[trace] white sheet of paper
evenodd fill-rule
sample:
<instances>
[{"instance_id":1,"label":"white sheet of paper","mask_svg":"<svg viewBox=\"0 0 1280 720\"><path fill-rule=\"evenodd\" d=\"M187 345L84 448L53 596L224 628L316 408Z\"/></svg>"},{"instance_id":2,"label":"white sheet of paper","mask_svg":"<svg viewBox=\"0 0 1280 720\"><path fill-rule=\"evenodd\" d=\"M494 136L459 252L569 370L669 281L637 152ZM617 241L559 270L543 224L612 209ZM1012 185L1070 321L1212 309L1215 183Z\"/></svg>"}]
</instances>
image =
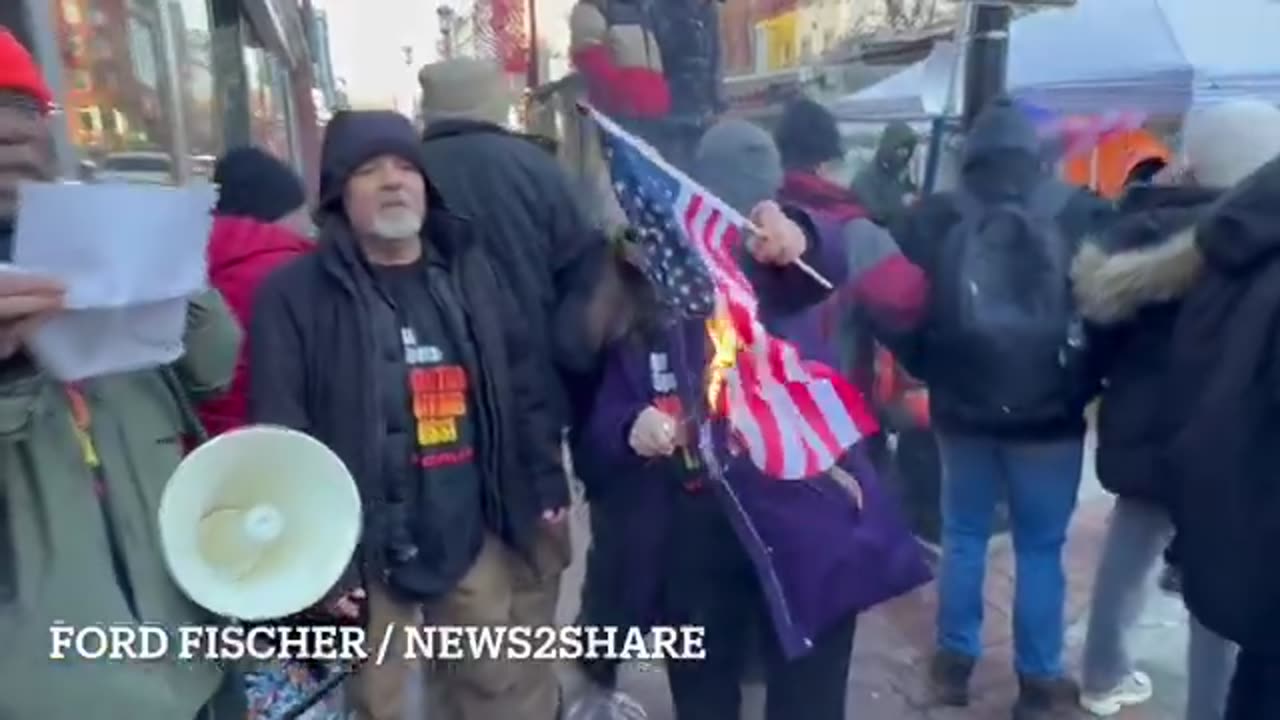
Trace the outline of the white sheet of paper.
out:
<instances>
[{"instance_id":1,"label":"white sheet of paper","mask_svg":"<svg viewBox=\"0 0 1280 720\"><path fill-rule=\"evenodd\" d=\"M179 298L118 308L67 311L52 318L38 328L28 344L37 363L60 381L73 382L88 378L161 366L175 361L184 353L183 336L186 324L187 298Z\"/></svg>"},{"instance_id":2,"label":"white sheet of paper","mask_svg":"<svg viewBox=\"0 0 1280 720\"><path fill-rule=\"evenodd\" d=\"M212 223L211 209L218 198L215 186L206 183L177 187L118 184L24 183L20 188L20 205L13 243L13 264L25 270L52 276L68 286L67 308L79 310L113 308L189 297L207 286L207 245Z\"/></svg>"}]
</instances>

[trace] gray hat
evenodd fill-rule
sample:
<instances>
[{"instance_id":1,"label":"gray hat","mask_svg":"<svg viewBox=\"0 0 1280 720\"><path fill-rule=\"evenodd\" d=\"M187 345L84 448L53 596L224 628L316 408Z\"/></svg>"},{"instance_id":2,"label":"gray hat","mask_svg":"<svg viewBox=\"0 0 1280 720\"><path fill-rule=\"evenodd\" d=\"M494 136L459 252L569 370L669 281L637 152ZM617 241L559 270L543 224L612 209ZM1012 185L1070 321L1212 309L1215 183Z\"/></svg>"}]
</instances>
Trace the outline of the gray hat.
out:
<instances>
[{"instance_id":1,"label":"gray hat","mask_svg":"<svg viewBox=\"0 0 1280 720\"><path fill-rule=\"evenodd\" d=\"M421 104L424 122L429 125L434 121L449 119L462 119L488 122L498 125L507 125L514 97L507 77L493 61L469 58L459 58L427 64L419 71L418 78L422 93Z\"/></svg>"},{"instance_id":2,"label":"gray hat","mask_svg":"<svg viewBox=\"0 0 1280 720\"><path fill-rule=\"evenodd\" d=\"M773 138L761 127L745 120L731 118L719 121L704 134L697 147L694 166L694 177L708 189L735 209L745 214L761 201L774 198L782 186L784 176L780 154Z\"/></svg>"}]
</instances>

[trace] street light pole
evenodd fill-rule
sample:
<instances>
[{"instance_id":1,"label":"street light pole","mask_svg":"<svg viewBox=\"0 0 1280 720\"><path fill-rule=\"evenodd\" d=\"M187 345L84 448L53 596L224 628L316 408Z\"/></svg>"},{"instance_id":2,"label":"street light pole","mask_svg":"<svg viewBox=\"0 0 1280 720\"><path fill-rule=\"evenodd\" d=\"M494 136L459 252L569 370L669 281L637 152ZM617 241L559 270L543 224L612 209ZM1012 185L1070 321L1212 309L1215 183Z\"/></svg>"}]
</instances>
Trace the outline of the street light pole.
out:
<instances>
[{"instance_id":1,"label":"street light pole","mask_svg":"<svg viewBox=\"0 0 1280 720\"><path fill-rule=\"evenodd\" d=\"M1009 41L1009 27L1013 8L1007 3L991 4L978 0L970 6L969 45L965 58L963 116L966 129L971 126L974 120L991 99L1004 93L1006 86L1007 60Z\"/></svg>"}]
</instances>

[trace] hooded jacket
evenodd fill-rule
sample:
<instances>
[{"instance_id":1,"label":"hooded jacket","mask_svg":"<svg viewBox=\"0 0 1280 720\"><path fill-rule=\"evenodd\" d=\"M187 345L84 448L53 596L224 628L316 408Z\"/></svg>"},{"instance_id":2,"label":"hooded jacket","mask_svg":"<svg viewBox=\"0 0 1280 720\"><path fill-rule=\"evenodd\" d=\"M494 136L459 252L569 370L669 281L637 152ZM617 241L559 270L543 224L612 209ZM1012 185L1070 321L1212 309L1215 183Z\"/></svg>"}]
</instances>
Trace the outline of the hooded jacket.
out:
<instances>
[{"instance_id":1,"label":"hooded jacket","mask_svg":"<svg viewBox=\"0 0 1280 720\"><path fill-rule=\"evenodd\" d=\"M991 399L999 393L993 383L1002 382L989 369L955 361L966 350L949 343L950 328L940 325L941 303L954 301L935 292L944 283L953 285L961 271L952 265L953 258L963 255L945 244L954 226L961 221L960 200L955 192L930 196L906 212L892 233L908 258L925 272L934 291L928 321L916 332L883 338L901 363L914 376L929 384L930 415L937 428L953 432L994 435L1013 440L1047 440L1084 435L1083 409L1096 390L1096 380L1087 371L1064 382L1060 395L1027 412L1038 420L1025 423L1011 417ZM1085 237L1101 231L1114 215L1113 207L1085 190L1071 189L1050 175L1041 163L1039 137L1027 116L1006 101L998 101L980 115L968 136L962 168L961 190L980 203L1008 202L1027 205L1041 193L1068 193L1067 199L1057 217L1061 237L1070 244L1068 258ZM1052 363L1025 362L1019 373L1057 373L1062 371L1056 360Z\"/></svg>"},{"instance_id":2,"label":"hooded jacket","mask_svg":"<svg viewBox=\"0 0 1280 720\"><path fill-rule=\"evenodd\" d=\"M315 248L310 242L283 227L246 218L220 216L215 219L208 250L210 284L221 293L242 329L249 326L253 298L259 286L268 275L297 257ZM241 426L248 421L248 374L249 350L247 341L241 347L232 384L228 393L203 403L199 409L200 418L211 437Z\"/></svg>"},{"instance_id":3,"label":"hooded jacket","mask_svg":"<svg viewBox=\"0 0 1280 720\"><path fill-rule=\"evenodd\" d=\"M905 196L917 192L917 188L909 177L907 160L911 157L904 152L914 149L919 140L918 136L906 123L895 121L887 126L880 138L873 160L858 172L852 184L852 189L875 222L885 225L893 224L905 209Z\"/></svg>"},{"instance_id":4,"label":"hooded jacket","mask_svg":"<svg viewBox=\"0 0 1280 720\"><path fill-rule=\"evenodd\" d=\"M200 434L187 397L203 398L224 390L231 380L240 334L218 292L207 292L191 300L184 342L186 353L172 368L143 370L90 379L79 385L96 457L101 464L101 495L73 425L79 409L65 387L20 354L0 363L0 639L7 651L0 663L0 717L77 720L89 714L103 720L165 720L200 717L226 675L218 663L182 660L173 655L145 662L89 660L68 652L64 661L50 658L50 627L59 623L78 627L149 623L175 631L181 626L218 624L221 620L191 601L168 574L155 521L164 487L182 459L183 439Z\"/></svg>"},{"instance_id":5,"label":"hooded jacket","mask_svg":"<svg viewBox=\"0 0 1280 720\"><path fill-rule=\"evenodd\" d=\"M1073 262L1072 277L1078 308L1090 327L1091 347L1105 386L1098 416L1096 467L1101 484L1112 493L1167 506L1172 490L1160 467L1163 449L1173 429L1165 405L1165 386L1171 353L1172 336L1181 301L1200 277L1204 261L1195 243L1194 226L1221 193L1214 190L1181 187L1135 186L1119 202L1120 217L1111 228L1085 242Z\"/></svg>"},{"instance_id":6,"label":"hooded jacket","mask_svg":"<svg viewBox=\"0 0 1280 720\"><path fill-rule=\"evenodd\" d=\"M320 241L317 251L303 256L265 280L255 299L250 328L250 415L255 422L272 423L304 431L332 448L356 477L365 509L365 528L358 560L344 581L349 588L362 579L389 578L388 549L407 533L431 535L439 529L414 526L414 492L393 493L414 488L419 477L404 449L413 445L405 416L409 403L399 321L393 304L377 286L339 202L347 177L367 159L387 152L405 157L427 175L417 139L406 119L383 113L352 113L334 118L325 140ZM526 322L514 299L504 290L474 226L451 212L428 177L424 243L442 262L428 262L423 284L438 305L446 327L460 347L472 386L476 413L476 465L481 479L483 514L487 529L513 548L530 555L542 511L569 505L567 481L560 465L560 431L535 354L529 350Z\"/></svg>"},{"instance_id":7,"label":"hooded jacket","mask_svg":"<svg viewBox=\"0 0 1280 720\"><path fill-rule=\"evenodd\" d=\"M1202 624L1250 651L1280 658L1280 576L1275 571L1274 555L1280 544L1280 484L1275 482L1275 470L1280 464L1280 276L1280 160L1278 156L1231 190L1196 228L1195 241L1206 262L1201 279L1185 298L1174 330L1167 392L1170 413L1176 425L1164 466L1174 491L1173 508L1186 605Z\"/></svg>"}]
</instances>

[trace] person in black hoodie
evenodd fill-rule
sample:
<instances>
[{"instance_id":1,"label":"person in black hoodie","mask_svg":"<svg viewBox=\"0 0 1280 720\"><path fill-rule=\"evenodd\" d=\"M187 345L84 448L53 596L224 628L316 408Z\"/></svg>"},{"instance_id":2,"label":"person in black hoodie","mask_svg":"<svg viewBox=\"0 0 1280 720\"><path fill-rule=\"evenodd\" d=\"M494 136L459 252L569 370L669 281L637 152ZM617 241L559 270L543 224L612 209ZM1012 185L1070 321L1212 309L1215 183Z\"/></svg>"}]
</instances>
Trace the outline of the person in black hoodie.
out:
<instances>
[{"instance_id":1,"label":"person in black hoodie","mask_svg":"<svg viewBox=\"0 0 1280 720\"><path fill-rule=\"evenodd\" d=\"M1230 191L1196 227L1195 239L1205 263L1201 279L1186 297L1174 330L1166 396L1168 409L1176 428L1166 450L1165 466L1171 488L1178 557L1183 573L1183 596L1190 612L1207 627L1241 646L1229 696L1225 720L1258 720L1280 716L1280 577L1275 570L1275 554L1280 545L1280 485L1274 478L1280 463L1280 274L1280 159L1278 155Z\"/></svg>"},{"instance_id":2,"label":"person in black hoodie","mask_svg":"<svg viewBox=\"0 0 1280 720\"><path fill-rule=\"evenodd\" d=\"M1077 692L1062 664L1065 575L1060 558L1080 482L1085 428L1083 410L1095 389L1070 297L1069 264L1080 241L1112 216L1111 207L1086 191L1061 184L1044 167L1039 136L1025 112L1001 98L979 115L967 138L959 191L931 196L907 212L892 233L909 259L926 272L932 288L929 315L919 332L882 338L912 375L926 382L943 465L941 571L939 581L938 651L930 673L936 699L946 705L967 706L969 677L980 653L985 562L994 511L1002 495L1008 495L1018 579L1014 602L1015 665L1021 682L1015 720L1047 717L1076 704Z\"/></svg>"},{"instance_id":3,"label":"person in black hoodie","mask_svg":"<svg viewBox=\"0 0 1280 720\"><path fill-rule=\"evenodd\" d=\"M269 276L256 296L250 331L250 417L253 422L282 425L306 432L332 448L357 478L366 519L357 560L326 608L344 616L358 615L362 603L371 638L381 638L389 625L427 623L458 625L547 625L553 622L560 573L569 561L568 530L563 518L570 497L560 460L559 427L545 394L545 379L528 348L524 317L501 287L478 230L451 213L429 179L415 131L407 118L389 111L337 113L327 128L322 153L318 249ZM431 676L431 685L446 718L554 718L559 702L557 682L550 664L467 659ZM384 664L366 664L351 687L357 717L363 720L399 720L407 681L404 636L397 634Z\"/></svg>"},{"instance_id":4,"label":"person in black hoodie","mask_svg":"<svg viewBox=\"0 0 1280 720\"><path fill-rule=\"evenodd\" d=\"M1158 461L1172 428L1162 406L1173 331L1183 296L1199 278L1202 262L1194 241L1194 226L1222 191L1192 186L1138 184L1130 187L1117 206L1122 216L1108 231L1084 243L1071 268L1075 293L1082 316L1092 325L1092 350L1105 380L1097 418L1096 472L1103 486L1117 496L1094 583L1082 668L1082 707L1097 716L1108 717L1152 697L1151 678L1135 668L1126 646L1126 635L1142 609L1152 569L1171 540L1173 530L1168 510L1171 489ZM1233 661L1233 647L1193 620L1188 655L1189 683L1186 716L1188 720L1220 716Z\"/></svg>"}]
</instances>

